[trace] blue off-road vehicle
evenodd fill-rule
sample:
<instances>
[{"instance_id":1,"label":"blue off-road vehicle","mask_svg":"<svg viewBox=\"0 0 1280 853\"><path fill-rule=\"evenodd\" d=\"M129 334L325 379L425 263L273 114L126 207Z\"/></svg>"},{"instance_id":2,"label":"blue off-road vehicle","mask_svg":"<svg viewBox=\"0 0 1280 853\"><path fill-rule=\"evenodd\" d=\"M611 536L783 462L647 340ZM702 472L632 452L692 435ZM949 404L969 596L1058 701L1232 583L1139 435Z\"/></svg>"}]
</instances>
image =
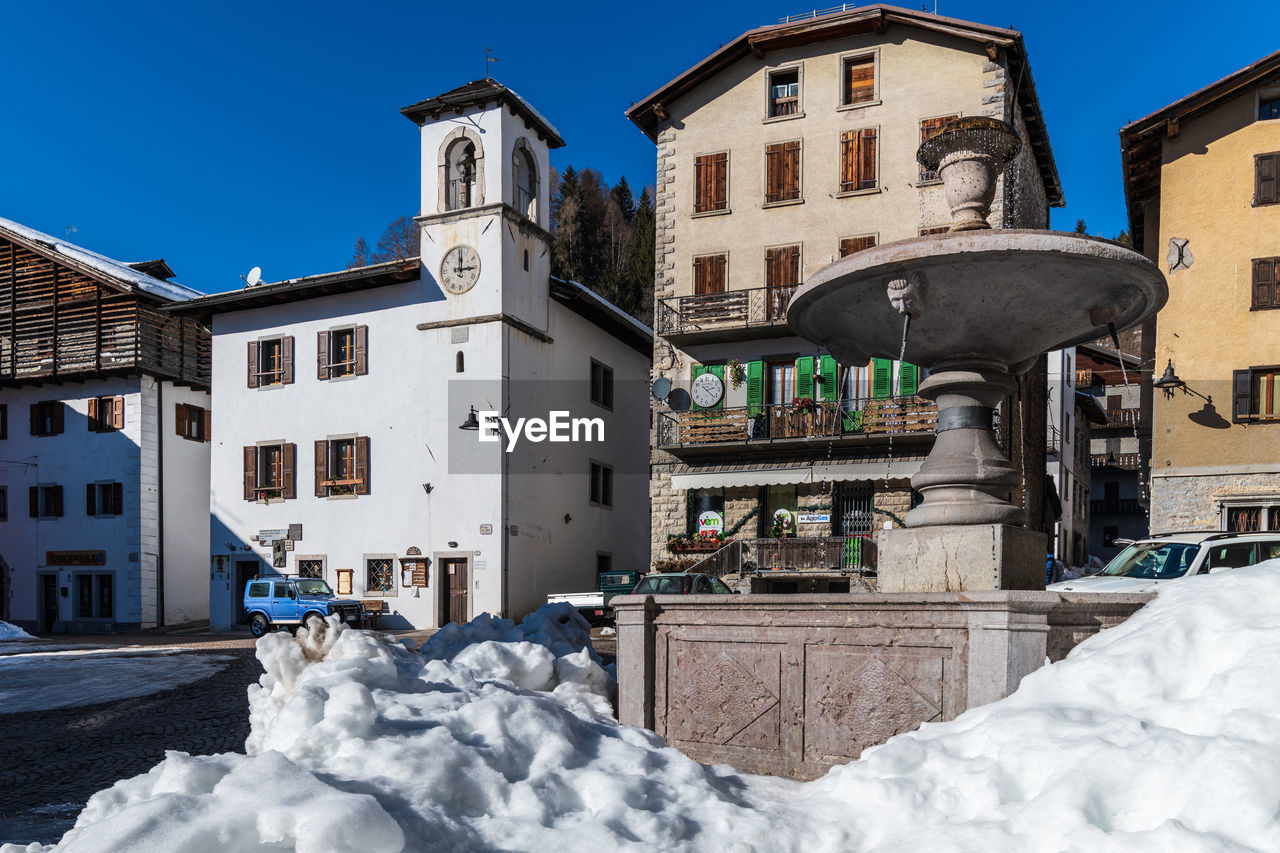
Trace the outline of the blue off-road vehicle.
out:
<instances>
[{"instance_id":1,"label":"blue off-road vehicle","mask_svg":"<svg viewBox=\"0 0 1280 853\"><path fill-rule=\"evenodd\" d=\"M268 578L255 578L246 585L243 603L253 637L261 637L274 627L289 627L302 626L312 616L322 619L330 615L337 615L341 621L358 627L363 624L365 614L363 606L359 601L337 598L324 580L297 576L275 576Z\"/></svg>"}]
</instances>

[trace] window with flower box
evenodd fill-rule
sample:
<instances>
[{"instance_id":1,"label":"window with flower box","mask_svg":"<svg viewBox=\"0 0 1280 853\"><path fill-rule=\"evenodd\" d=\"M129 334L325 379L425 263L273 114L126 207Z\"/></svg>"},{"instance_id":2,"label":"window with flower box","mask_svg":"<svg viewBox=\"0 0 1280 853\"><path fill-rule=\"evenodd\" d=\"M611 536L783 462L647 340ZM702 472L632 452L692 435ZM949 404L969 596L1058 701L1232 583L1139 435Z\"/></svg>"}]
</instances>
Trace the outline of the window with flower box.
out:
<instances>
[{"instance_id":1,"label":"window with flower box","mask_svg":"<svg viewBox=\"0 0 1280 853\"><path fill-rule=\"evenodd\" d=\"M315 476L314 489L315 497L333 497L370 494L370 438L363 436L345 436L316 441L314 447Z\"/></svg>"},{"instance_id":2,"label":"window with flower box","mask_svg":"<svg viewBox=\"0 0 1280 853\"><path fill-rule=\"evenodd\" d=\"M243 472L244 490L244 499L248 501L264 501L296 498L296 445L291 443L272 442L243 447L244 468Z\"/></svg>"}]
</instances>

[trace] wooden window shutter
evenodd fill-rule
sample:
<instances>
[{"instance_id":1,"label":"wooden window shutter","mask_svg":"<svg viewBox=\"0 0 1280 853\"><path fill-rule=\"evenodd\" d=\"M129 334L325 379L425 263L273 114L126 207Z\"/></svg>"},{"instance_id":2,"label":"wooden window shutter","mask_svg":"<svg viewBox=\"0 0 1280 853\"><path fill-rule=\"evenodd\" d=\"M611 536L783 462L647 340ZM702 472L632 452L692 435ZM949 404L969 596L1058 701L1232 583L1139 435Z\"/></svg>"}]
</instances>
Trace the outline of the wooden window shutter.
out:
<instances>
[{"instance_id":1,"label":"wooden window shutter","mask_svg":"<svg viewBox=\"0 0 1280 853\"><path fill-rule=\"evenodd\" d=\"M187 408L186 404L180 403L175 404L175 431L178 436L186 437Z\"/></svg>"},{"instance_id":2,"label":"wooden window shutter","mask_svg":"<svg viewBox=\"0 0 1280 853\"><path fill-rule=\"evenodd\" d=\"M1267 308L1276 306L1275 292L1276 288L1276 279L1275 272L1277 264L1276 259L1257 259L1253 261L1253 293L1252 308Z\"/></svg>"},{"instance_id":3,"label":"wooden window shutter","mask_svg":"<svg viewBox=\"0 0 1280 853\"><path fill-rule=\"evenodd\" d=\"M693 259L694 291L695 295L700 295L708 292L708 257L699 257Z\"/></svg>"},{"instance_id":4,"label":"wooden window shutter","mask_svg":"<svg viewBox=\"0 0 1280 853\"><path fill-rule=\"evenodd\" d=\"M39 403L32 403L30 406L30 435L39 435L41 427L39 412Z\"/></svg>"},{"instance_id":5,"label":"wooden window shutter","mask_svg":"<svg viewBox=\"0 0 1280 853\"><path fill-rule=\"evenodd\" d=\"M56 517L63 517L63 487L60 485L50 486L51 510L50 514Z\"/></svg>"},{"instance_id":6,"label":"wooden window shutter","mask_svg":"<svg viewBox=\"0 0 1280 853\"><path fill-rule=\"evenodd\" d=\"M705 372L710 373L718 377L723 384L725 377L725 364L714 364L705 366ZM725 400L723 393L717 403L707 409L712 410L720 410L724 408ZM608 476L611 477L611 469L605 469L609 472Z\"/></svg>"},{"instance_id":7,"label":"wooden window shutter","mask_svg":"<svg viewBox=\"0 0 1280 853\"><path fill-rule=\"evenodd\" d=\"M118 395L112 398L112 402L111 425L113 429L120 430L124 428L124 397Z\"/></svg>"},{"instance_id":8,"label":"wooden window shutter","mask_svg":"<svg viewBox=\"0 0 1280 853\"><path fill-rule=\"evenodd\" d=\"M256 499L258 451L257 446L243 446L243 465L244 485L243 496L245 501L252 501Z\"/></svg>"},{"instance_id":9,"label":"wooden window shutter","mask_svg":"<svg viewBox=\"0 0 1280 853\"><path fill-rule=\"evenodd\" d=\"M783 199L795 199L800 198L800 163L801 143L797 141L784 143L784 176Z\"/></svg>"},{"instance_id":10,"label":"wooden window shutter","mask_svg":"<svg viewBox=\"0 0 1280 853\"><path fill-rule=\"evenodd\" d=\"M64 419L65 403L56 400L53 404L53 434L61 434L64 430Z\"/></svg>"},{"instance_id":11,"label":"wooden window shutter","mask_svg":"<svg viewBox=\"0 0 1280 853\"><path fill-rule=\"evenodd\" d=\"M746 363L748 417L755 417L763 411L764 395L764 363L761 359Z\"/></svg>"},{"instance_id":12,"label":"wooden window shutter","mask_svg":"<svg viewBox=\"0 0 1280 853\"><path fill-rule=\"evenodd\" d=\"M255 388L259 387L259 377L258 373L259 367L259 345L257 341L249 341L247 345L247 387L251 388Z\"/></svg>"},{"instance_id":13,"label":"wooden window shutter","mask_svg":"<svg viewBox=\"0 0 1280 853\"><path fill-rule=\"evenodd\" d=\"M876 184L876 156L877 132L875 128L869 128L859 131L858 176L858 189L874 188Z\"/></svg>"},{"instance_id":14,"label":"wooden window shutter","mask_svg":"<svg viewBox=\"0 0 1280 853\"><path fill-rule=\"evenodd\" d=\"M354 345L355 349L354 358L355 363L354 368L355 375L367 375L368 371L367 360L367 348L368 328L364 325L357 325L354 330Z\"/></svg>"},{"instance_id":15,"label":"wooden window shutter","mask_svg":"<svg viewBox=\"0 0 1280 853\"><path fill-rule=\"evenodd\" d=\"M771 248L766 250L766 259L765 257L766 273L765 278L767 287L775 287L780 284L778 273L778 250Z\"/></svg>"},{"instance_id":16,"label":"wooden window shutter","mask_svg":"<svg viewBox=\"0 0 1280 853\"><path fill-rule=\"evenodd\" d=\"M700 364L694 364L691 368L691 383L704 373L711 372L708 366ZM692 408L700 410L705 408L694 402L692 402Z\"/></svg>"},{"instance_id":17,"label":"wooden window shutter","mask_svg":"<svg viewBox=\"0 0 1280 853\"><path fill-rule=\"evenodd\" d=\"M842 258L855 253L861 251L874 247L876 244L874 235L857 237L841 238L839 248L839 256Z\"/></svg>"},{"instance_id":18,"label":"wooden window shutter","mask_svg":"<svg viewBox=\"0 0 1280 853\"><path fill-rule=\"evenodd\" d=\"M873 358L871 364L871 390L873 398L882 399L892 396L892 360L880 358Z\"/></svg>"},{"instance_id":19,"label":"wooden window shutter","mask_svg":"<svg viewBox=\"0 0 1280 853\"><path fill-rule=\"evenodd\" d=\"M99 412L99 398L90 398L88 401L88 412L87 425L88 431L95 432L100 432L103 421ZM1257 262L1255 262L1255 281L1256 275Z\"/></svg>"},{"instance_id":20,"label":"wooden window shutter","mask_svg":"<svg viewBox=\"0 0 1280 853\"><path fill-rule=\"evenodd\" d=\"M296 498L296 444L286 443L282 447L281 481L280 485L282 497L286 499Z\"/></svg>"},{"instance_id":21,"label":"wooden window shutter","mask_svg":"<svg viewBox=\"0 0 1280 853\"><path fill-rule=\"evenodd\" d=\"M797 245L786 248L784 257L786 264L785 274L786 278L783 284L792 285L799 284L801 279L800 272L800 247Z\"/></svg>"},{"instance_id":22,"label":"wooden window shutter","mask_svg":"<svg viewBox=\"0 0 1280 853\"><path fill-rule=\"evenodd\" d=\"M203 411L204 433L203 440L206 442L211 442L211 409L207 409Z\"/></svg>"},{"instance_id":23,"label":"wooden window shutter","mask_svg":"<svg viewBox=\"0 0 1280 853\"><path fill-rule=\"evenodd\" d=\"M899 367L899 394L903 396L913 396L917 394L918 386L918 367L912 363L900 362Z\"/></svg>"},{"instance_id":24,"label":"wooden window shutter","mask_svg":"<svg viewBox=\"0 0 1280 853\"><path fill-rule=\"evenodd\" d=\"M329 355L330 333L327 331L321 331L317 333L317 380L325 380L329 378L329 366L330 360Z\"/></svg>"},{"instance_id":25,"label":"wooden window shutter","mask_svg":"<svg viewBox=\"0 0 1280 853\"><path fill-rule=\"evenodd\" d=\"M96 484L89 482L86 486L86 516L94 516L96 513Z\"/></svg>"},{"instance_id":26,"label":"wooden window shutter","mask_svg":"<svg viewBox=\"0 0 1280 853\"><path fill-rule=\"evenodd\" d=\"M1234 370L1233 375L1233 421L1238 423L1247 420L1251 412L1251 393L1252 389L1251 370Z\"/></svg>"},{"instance_id":27,"label":"wooden window shutter","mask_svg":"<svg viewBox=\"0 0 1280 853\"><path fill-rule=\"evenodd\" d=\"M721 152L713 156L713 171L712 204L714 210L727 210L727 172L728 152Z\"/></svg>"},{"instance_id":28,"label":"wooden window shutter","mask_svg":"<svg viewBox=\"0 0 1280 853\"><path fill-rule=\"evenodd\" d=\"M119 482L112 484L113 506L113 514L118 515L123 514L123 484Z\"/></svg>"},{"instance_id":29,"label":"wooden window shutter","mask_svg":"<svg viewBox=\"0 0 1280 853\"><path fill-rule=\"evenodd\" d=\"M1280 153L1269 153L1255 156L1255 205L1272 204L1280 202L1280 181L1278 181L1278 171L1280 171Z\"/></svg>"},{"instance_id":30,"label":"wooden window shutter","mask_svg":"<svg viewBox=\"0 0 1280 853\"><path fill-rule=\"evenodd\" d=\"M29 486L29 511L30 517L35 518L39 516L39 501L40 495L38 486Z\"/></svg>"},{"instance_id":31,"label":"wooden window shutter","mask_svg":"<svg viewBox=\"0 0 1280 853\"><path fill-rule=\"evenodd\" d=\"M873 56L868 56L846 61L845 90L844 104L849 105L874 101L875 87L874 75L875 63Z\"/></svg>"},{"instance_id":32,"label":"wooden window shutter","mask_svg":"<svg viewBox=\"0 0 1280 853\"><path fill-rule=\"evenodd\" d=\"M937 133L944 126L959 117L954 115L921 120L921 140L922 144ZM920 168L920 182L939 180L938 172L926 169L921 163Z\"/></svg>"},{"instance_id":33,"label":"wooden window shutter","mask_svg":"<svg viewBox=\"0 0 1280 853\"><path fill-rule=\"evenodd\" d=\"M796 367L795 378L795 396L801 398L814 398L814 390L815 356L804 356L797 359L795 363Z\"/></svg>"},{"instance_id":34,"label":"wooden window shutter","mask_svg":"<svg viewBox=\"0 0 1280 853\"><path fill-rule=\"evenodd\" d=\"M355 494L360 495L370 495L370 438L366 436L360 436L355 439L355 478L360 481L355 485Z\"/></svg>"},{"instance_id":35,"label":"wooden window shutter","mask_svg":"<svg viewBox=\"0 0 1280 853\"><path fill-rule=\"evenodd\" d=\"M843 131L840 137L840 192L846 192L856 189L858 168L857 167L858 137L857 131Z\"/></svg>"},{"instance_id":36,"label":"wooden window shutter","mask_svg":"<svg viewBox=\"0 0 1280 853\"><path fill-rule=\"evenodd\" d=\"M281 378L280 380L282 384L291 384L294 380L294 338L291 336L284 336L281 341Z\"/></svg>"},{"instance_id":37,"label":"wooden window shutter","mask_svg":"<svg viewBox=\"0 0 1280 853\"><path fill-rule=\"evenodd\" d=\"M712 276L710 284L712 292L724 292L727 288L727 255L721 254L712 257Z\"/></svg>"},{"instance_id":38,"label":"wooden window shutter","mask_svg":"<svg viewBox=\"0 0 1280 853\"><path fill-rule=\"evenodd\" d=\"M835 401L839 398L838 377L838 365L832 356L824 354L819 358L819 374L822 378L820 393L821 399L825 401Z\"/></svg>"},{"instance_id":39,"label":"wooden window shutter","mask_svg":"<svg viewBox=\"0 0 1280 853\"><path fill-rule=\"evenodd\" d=\"M766 203L781 200L783 187L783 147L780 143L766 146Z\"/></svg>"},{"instance_id":40,"label":"wooden window shutter","mask_svg":"<svg viewBox=\"0 0 1280 853\"><path fill-rule=\"evenodd\" d=\"M695 157L695 196L694 209L695 213L708 212L711 208L711 173L712 169L711 154Z\"/></svg>"},{"instance_id":41,"label":"wooden window shutter","mask_svg":"<svg viewBox=\"0 0 1280 853\"><path fill-rule=\"evenodd\" d=\"M324 483L328 478L328 470L329 442L325 440L316 440L314 444L314 497L327 497L328 491Z\"/></svg>"}]
</instances>

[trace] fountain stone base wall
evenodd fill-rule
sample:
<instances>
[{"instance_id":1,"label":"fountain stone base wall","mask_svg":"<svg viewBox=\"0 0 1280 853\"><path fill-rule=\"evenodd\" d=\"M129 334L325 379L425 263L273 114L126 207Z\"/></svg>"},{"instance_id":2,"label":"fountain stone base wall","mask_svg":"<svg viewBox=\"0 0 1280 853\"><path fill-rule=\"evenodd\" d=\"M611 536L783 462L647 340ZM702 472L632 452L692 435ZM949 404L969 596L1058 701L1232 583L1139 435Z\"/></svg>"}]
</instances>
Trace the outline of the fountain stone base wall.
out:
<instances>
[{"instance_id":1,"label":"fountain stone base wall","mask_svg":"<svg viewBox=\"0 0 1280 853\"><path fill-rule=\"evenodd\" d=\"M863 750L926 722L951 720L966 710L1010 695L1024 676L1050 660L1058 660L1082 640L1127 618L1153 597L1149 595L1093 596L1042 591L990 591L965 593L616 597L612 602L616 612L620 721L650 728L691 757L703 763L728 763L744 771L801 779L815 779L832 766L857 759Z\"/></svg>"},{"instance_id":2,"label":"fountain stone base wall","mask_svg":"<svg viewBox=\"0 0 1280 853\"><path fill-rule=\"evenodd\" d=\"M984 590L1043 590L1046 578L1045 568L1048 540L1046 533L1000 524L910 527L883 531L879 543L878 591L888 593L917 591L932 592L954 592Z\"/></svg>"}]
</instances>

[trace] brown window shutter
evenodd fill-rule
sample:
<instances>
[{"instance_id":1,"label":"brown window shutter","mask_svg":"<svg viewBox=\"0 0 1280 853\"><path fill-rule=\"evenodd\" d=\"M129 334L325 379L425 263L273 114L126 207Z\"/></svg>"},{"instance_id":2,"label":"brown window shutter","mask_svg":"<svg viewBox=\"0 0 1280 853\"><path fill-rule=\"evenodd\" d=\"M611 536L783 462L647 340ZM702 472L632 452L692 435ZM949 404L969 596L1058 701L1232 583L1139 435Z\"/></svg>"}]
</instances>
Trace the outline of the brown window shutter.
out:
<instances>
[{"instance_id":1,"label":"brown window shutter","mask_svg":"<svg viewBox=\"0 0 1280 853\"><path fill-rule=\"evenodd\" d=\"M124 397L117 394L112 400L112 407L111 424L113 429L120 430L124 428Z\"/></svg>"},{"instance_id":2,"label":"brown window shutter","mask_svg":"<svg viewBox=\"0 0 1280 853\"><path fill-rule=\"evenodd\" d=\"M1255 205L1272 204L1280 201L1280 181L1278 181L1278 171L1280 171L1280 153L1270 153L1255 156Z\"/></svg>"},{"instance_id":3,"label":"brown window shutter","mask_svg":"<svg viewBox=\"0 0 1280 853\"><path fill-rule=\"evenodd\" d=\"M776 144L766 146L766 203L780 200L783 184L781 172L783 167L782 159L783 155L783 146Z\"/></svg>"},{"instance_id":4,"label":"brown window shutter","mask_svg":"<svg viewBox=\"0 0 1280 853\"><path fill-rule=\"evenodd\" d=\"M865 103L874 100L875 83L874 76L874 57L866 57L852 60L846 63L845 95L845 104Z\"/></svg>"},{"instance_id":5,"label":"brown window shutter","mask_svg":"<svg viewBox=\"0 0 1280 853\"><path fill-rule=\"evenodd\" d=\"M257 341L250 341L248 344L248 387L253 388L257 388Z\"/></svg>"},{"instance_id":6,"label":"brown window shutter","mask_svg":"<svg viewBox=\"0 0 1280 853\"><path fill-rule=\"evenodd\" d=\"M695 295L702 295L709 292L709 257L699 257L693 259L694 289Z\"/></svg>"},{"instance_id":7,"label":"brown window shutter","mask_svg":"<svg viewBox=\"0 0 1280 853\"><path fill-rule=\"evenodd\" d=\"M709 174L711 167L709 155L695 157L695 166L694 189L695 194L694 205L694 213L705 212L710 209L709 178Z\"/></svg>"},{"instance_id":8,"label":"brown window shutter","mask_svg":"<svg viewBox=\"0 0 1280 853\"><path fill-rule=\"evenodd\" d=\"M944 126L959 117L954 115L921 120L921 140L922 144L938 132ZM927 169L920 164L920 181L933 181L939 179L938 173Z\"/></svg>"},{"instance_id":9,"label":"brown window shutter","mask_svg":"<svg viewBox=\"0 0 1280 853\"><path fill-rule=\"evenodd\" d=\"M257 446L245 446L243 450L244 496L245 501L252 501L256 498L258 451Z\"/></svg>"},{"instance_id":10,"label":"brown window shutter","mask_svg":"<svg viewBox=\"0 0 1280 853\"><path fill-rule=\"evenodd\" d=\"M100 432L102 422L98 408L99 398L90 398L88 401L88 412L87 425L88 431L95 432Z\"/></svg>"},{"instance_id":11,"label":"brown window shutter","mask_svg":"<svg viewBox=\"0 0 1280 853\"><path fill-rule=\"evenodd\" d=\"M329 354L330 333L327 331L321 331L317 333L317 379L322 380L329 378L329 374L328 370L330 361Z\"/></svg>"},{"instance_id":12,"label":"brown window shutter","mask_svg":"<svg viewBox=\"0 0 1280 853\"><path fill-rule=\"evenodd\" d=\"M316 440L314 444L314 497L326 497L328 493L324 481L328 479L328 464L329 444L328 440Z\"/></svg>"},{"instance_id":13,"label":"brown window shutter","mask_svg":"<svg viewBox=\"0 0 1280 853\"><path fill-rule=\"evenodd\" d=\"M52 508L51 515L58 517L63 517L63 487L60 485L51 486L51 500Z\"/></svg>"},{"instance_id":14,"label":"brown window shutter","mask_svg":"<svg viewBox=\"0 0 1280 853\"><path fill-rule=\"evenodd\" d=\"M842 238L840 241L840 257L845 257L851 254L871 248L875 246L875 236L863 236L859 237Z\"/></svg>"},{"instance_id":15,"label":"brown window shutter","mask_svg":"<svg viewBox=\"0 0 1280 853\"><path fill-rule=\"evenodd\" d=\"M1233 422L1245 422L1251 413L1252 405L1252 376L1250 370L1234 370L1233 375Z\"/></svg>"},{"instance_id":16,"label":"brown window shutter","mask_svg":"<svg viewBox=\"0 0 1280 853\"><path fill-rule=\"evenodd\" d=\"M365 436L355 438L355 478L360 481L355 485L355 494L360 495L370 495L370 438Z\"/></svg>"},{"instance_id":17,"label":"brown window shutter","mask_svg":"<svg viewBox=\"0 0 1280 853\"><path fill-rule=\"evenodd\" d=\"M876 157L877 131L873 128L867 128L859 132L858 175L858 189L874 188L876 184Z\"/></svg>"},{"instance_id":18,"label":"brown window shutter","mask_svg":"<svg viewBox=\"0 0 1280 853\"><path fill-rule=\"evenodd\" d=\"M59 400L53 403L53 434L61 434L64 430L64 416L65 404Z\"/></svg>"},{"instance_id":19,"label":"brown window shutter","mask_svg":"<svg viewBox=\"0 0 1280 853\"><path fill-rule=\"evenodd\" d=\"M364 325L357 325L354 330L354 342L355 348L354 359L355 363L354 368L355 375L367 375L368 371L367 360L367 350L368 328Z\"/></svg>"},{"instance_id":20,"label":"brown window shutter","mask_svg":"<svg viewBox=\"0 0 1280 853\"><path fill-rule=\"evenodd\" d=\"M793 199L800 198L800 162L801 144L797 141L784 143L784 174L783 199Z\"/></svg>"},{"instance_id":21,"label":"brown window shutter","mask_svg":"<svg viewBox=\"0 0 1280 853\"><path fill-rule=\"evenodd\" d=\"M294 338L291 336L284 336L281 342L281 384L291 384L294 380L294 367L293 363L294 345Z\"/></svg>"},{"instance_id":22,"label":"brown window shutter","mask_svg":"<svg viewBox=\"0 0 1280 853\"><path fill-rule=\"evenodd\" d=\"M727 172L728 152L722 152L712 156L714 157L712 204L715 210L727 210Z\"/></svg>"},{"instance_id":23,"label":"brown window shutter","mask_svg":"<svg viewBox=\"0 0 1280 853\"><path fill-rule=\"evenodd\" d=\"M29 486L29 509L30 517L35 518L39 515L39 486Z\"/></svg>"},{"instance_id":24,"label":"brown window shutter","mask_svg":"<svg viewBox=\"0 0 1280 853\"><path fill-rule=\"evenodd\" d=\"M778 271L778 249L766 249L765 265L766 263L765 278L767 287L774 287L779 284Z\"/></svg>"},{"instance_id":25,"label":"brown window shutter","mask_svg":"<svg viewBox=\"0 0 1280 853\"><path fill-rule=\"evenodd\" d=\"M203 411L204 427L204 433L203 440L207 442L211 442L211 409L207 409Z\"/></svg>"},{"instance_id":26,"label":"brown window shutter","mask_svg":"<svg viewBox=\"0 0 1280 853\"><path fill-rule=\"evenodd\" d=\"M123 492L123 484L118 482L112 484L113 504L113 514L120 515L123 513L123 504L122 500Z\"/></svg>"},{"instance_id":27,"label":"brown window shutter","mask_svg":"<svg viewBox=\"0 0 1280 853\"><path fill-rule=\"evenodd\" d=\"M1269 308L1275 306L1275 295L1276 283L1275 278L1276 259L1258 259L1253 261L1253 295L1252 308Z\"/></svg>"},{"instance_id":28,"label":"brown window shutter","mask_svg":"<svg viewBox=\"0 0 1280 853\"><path fill-rule=\"evenodd\" d=\"M175 406L175 431L178 436L186 437L187 405L182 403L177 403Z\"/></svg>"},{"instance_id":29,"label":"brown window shutter","mask_svg":"<svg viewBox=\"0 0 1280 853\"><path fill-rule=\"evenodd\" d=\"M92 516L96 514L96 484L89 482L86 486L86 516Z\"/></svg>"},{"instance_id":30,"label":"brown window shutter","mask_svg":"<svg viewBox=\"0 0 1280 853\"><path fill-rule=\"evenodd\" d=\"M854 131L846 131L841 133L840 141L841 175L840 192L846 192L857 188L858 166L857 162L858 144L858 133Z\"/></svg>"},{"instance_id":31,"label":"brown window shutter","mask_svg":"<svg viewBox=\"0 0 1280 853\"><path fill-rule=\"evenodd\" d=\"M712 292L724 292L727 288L727 256L722 254L713 257L711 288Z\"/></svg>"},{"instance_id":32,"label":"brown window shutter","mask_svg":"<svg viewBox=\"0 0 1280 853\"><path fill-rule=\"evenodd\" d=\"M285 443L282 448L281 494L283 498L288 499L296 498L296 445L291 443Z\"/></svg>"},{"instance_id":33,"label":"brown window shutter","mask_svg":"<svg viewBox=\"0 0 1280 853\"><path fill-rule=\"evenodd\" d=\"M800 246L790 246L786 251L786 262L787 266L786 271L787 278L784 284L799 284L800 280Z\"/></svg>"}]
</instances>

